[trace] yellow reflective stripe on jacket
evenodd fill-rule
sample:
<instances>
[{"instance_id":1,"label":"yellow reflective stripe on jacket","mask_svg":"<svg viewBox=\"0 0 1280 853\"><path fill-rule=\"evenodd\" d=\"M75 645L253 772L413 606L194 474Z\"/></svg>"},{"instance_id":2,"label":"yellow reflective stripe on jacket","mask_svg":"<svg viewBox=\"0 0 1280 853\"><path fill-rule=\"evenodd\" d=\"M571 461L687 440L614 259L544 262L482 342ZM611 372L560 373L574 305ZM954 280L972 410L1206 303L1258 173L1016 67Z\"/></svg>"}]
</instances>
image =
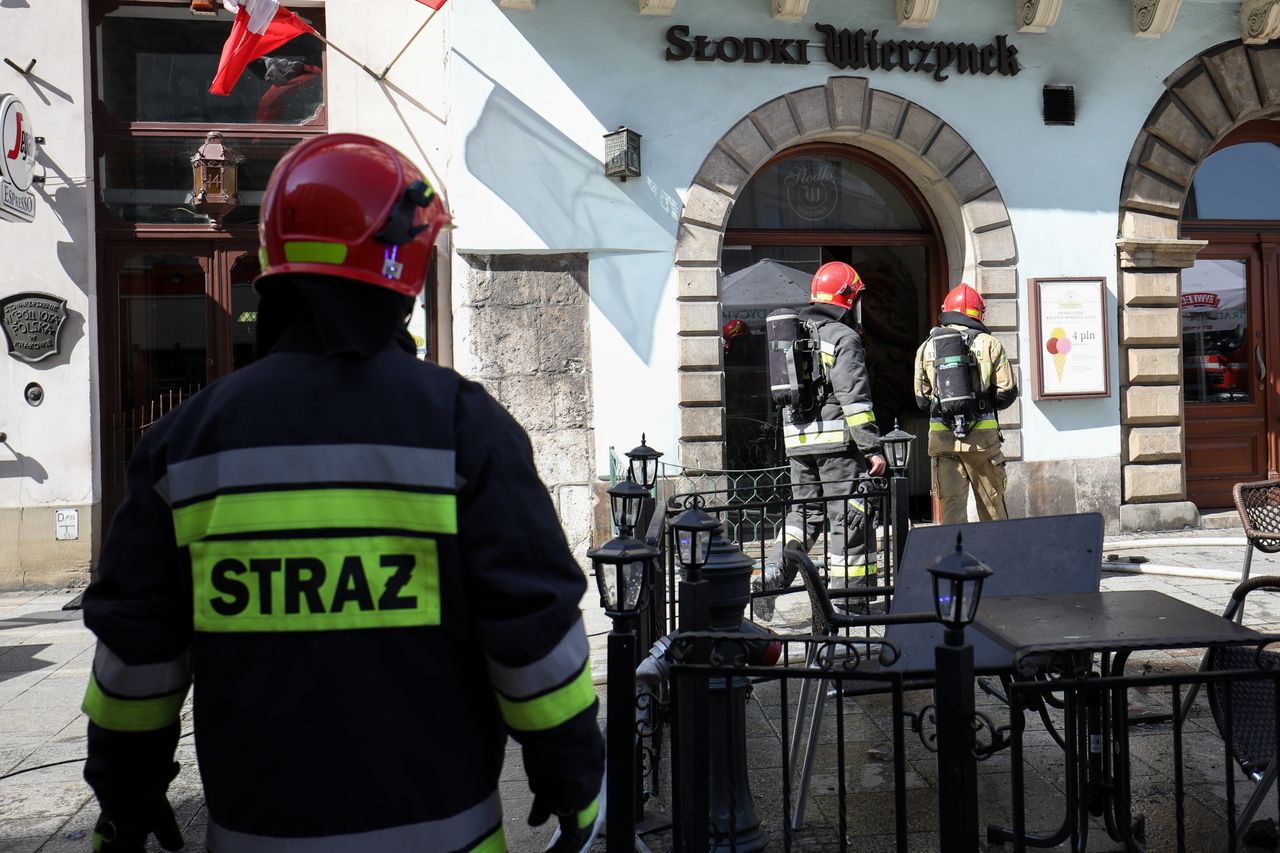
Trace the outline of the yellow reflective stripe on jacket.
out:
<instances>
[{"instance_id":1,"label":"yellow reflective stripe on jacket","mask_svg":"<svg viewBox=\"0 0 1280 853\"><path fill-rule=\"evenodd\" d=\"M860 413L846 416L845 421L848 426L852 427L856 427L867 423L874 422L875 418L873 411L868 411Z\"/></svg>"},{"instance_id":2,"label":"yellow reflective stripe on jacket","mask_svg":"<svg viewBox=\"0 0 1280 853\"><path fill-rule=\"evenodd\" d=\"M586 808L578 812L577 817L577 824L579 829L585 829L593 825L598 815L599 809L599 800L597 798Z\"/></svg>"},{"instance_id":3,"label":"yellow reflective stripe on jacket","mask_svg":"<svg viewBox=\"0 0 1280 853\"><path fill-rule=\"evenodd\" d=\"M866 564L835 565L829 566L829 573L834 576L853 577L861 577L871 575L878 574L878 565L876 561L872 561Z\"/></svg>"},{"instance_id":4,"label":"yellow reflective stripe on jacket","mask_svg":"<svg viewBox=\"0 0 1280 853\"><path fill-rule=\"evenodd\" d=\"M567 722L592 706L596 699L592 681L589 661L579 675L566 684L541 696L525 700L511 700L498 693L497 698L502 715L508 726L516 731L540 731L554 728Z\"/></svg>"},{"instance_id":5,"label":"yellow reflective stripe on jacket","mask_svg":"<svg viewBox=\"0 0 1280 853\"><path fill-rule=\"evenodd\" d=\"M844 443L847 439L842 430L840 433L832 432L824 432L808 435L803 434L784 437L784 446L789 448L794 447L833 444Z\"/></svg>"},{"instance_id":6,"label":"yellow reflective stripe on jacket","mask_svg":"<svg viewBox=\"0 0 1280 853\"><path fill-rule=\"evenodd\" d=\"M441 599L437 542L408 535L254 540L214 540L191 544L194 628L203 632L288 632L433 626L441 624Z\"/></svg>"},{"instance_id":7,"label":"yellow reflective stripe on jacket","mask_svg":"<svg viewBox=\"0 0 1280 853\"><path fill-rule=\"evenodd\" d=\"M970 429L970 433L978 430L998 428L998 420L994 419L985 419L976 422ZM951 431L951 427L943 422L935 421L931 421L929 426L931 432Z\"/></svg>"},{"instance_id":8,"label":"yellow reflective stripe on jacket","mask_svg":"<svg viewBox=\"0 0 1280 853\"><path fill-rule=\"evenodd\" d=\"M363 528L395 529L426 533L457 534L456 496L372 488L282 490L226 494L175 509L173 515L177 545L184 546L209 536L240 533L258 533L308 529Z\"/></svg>"},{"instance_id":9,"label":"yellow reflective stripe on jacket","mask_svg":"<svg viewBox=\"0 0 1280 853\"><path fill-rule=\"evenodd\" d=\"M475 846L469 849L468 853L506 853L507 850L503 828L499 827L498 829Z\"/></svg>"},{"instance_id":10,"label":"yellow reflective stripe on jacket","mask_svg":"<svg viewBox=\"0 0 1280 853\"><path fill-rule=\"evenodd\" d=\"M122 698L110 695L103 691L92 671L82 705L82 710L95 724L107 730L125 732L141 732L158 730L177 722L187 693L187 687L170 694L147 698Z\"/></svg>"}]
</instances>

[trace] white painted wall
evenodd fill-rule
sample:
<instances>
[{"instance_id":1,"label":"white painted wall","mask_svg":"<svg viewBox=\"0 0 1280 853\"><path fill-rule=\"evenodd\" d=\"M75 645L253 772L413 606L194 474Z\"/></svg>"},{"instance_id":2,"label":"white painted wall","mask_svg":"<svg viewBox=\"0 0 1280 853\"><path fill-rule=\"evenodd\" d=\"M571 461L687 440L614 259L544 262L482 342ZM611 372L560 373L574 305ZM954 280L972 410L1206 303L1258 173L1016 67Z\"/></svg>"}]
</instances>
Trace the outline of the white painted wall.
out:
<instances>
[{"instance_id":1,"label":"white painted wall","mask_svg":"<svg viewBox=\"0 0 1280 853\"><path fill-rule=\"evenodd\" d=\"M48 293L67 300L68 319L63 328L60 354L32 364L10 357L5 346L0 352L0 430L8 434L8 442L0 446L0 509L89 505L100 499L94 462L97 419L96 351L97 347L95 246L88 128L88 27L85 0L43 0L0 5L0 54L25 67L32 58L38 61L27 78L6 64L0 65L0 93L14 93L25 103L36 135L46 138L40 163L47 167L47 184L34 186L38 203L34 223L0 222L0 297L27 290ZM44 387L45 400L38 408L26 404L23 389L33 381ZM90 517L80 514L80 537L90 536ZM53 525L48 526L48 540L54 540Z\"/></svg>"},{"instance_id":2,"label":"white painted wall","mask_svg":"<svg viewBox=\"0 0 1280 853\"><path fill-rule=\"evenodd\" d=\"M1025 68L1016 78L953 76L941 84L928 75L890 71L864 72L873 86L926 105L963 135L993 173L1013 218L1022 284L1024 388L1028 388L1025 280L1034 277L1105 275L1115 305L1117 205L1126 157L1168 74L1201 50L1239 36L1238 4L1186 0L1174 33L1154 41L1132 36L1129 5L1106 0L1067 3L1056 26L1046 34L1017 34L1008 0L945 1L928 30L898 30L890 2L849 4L843 0L813 0L803 24L774 21L765 0L684 0L670 18L638 15L635 3L546 0L534 11L503 10L491 2L451 2L449 152L448 183L459 224L454 243L462 251L591 251L592 337L601 472L607 468L606 447L632 444L639 424L616 386L671 407L643 418L653 446L675 450L675 315L669 277L661 272L673 249L676 219L690 180L715 141L754 107L783 93L822 83L838 70L816 58L811 66L664 62L665 28L680 22L697 34L819 39L814 22L880 31L880 37L986 43L1007 32ZM1027 459L1112 456L1119 452L1119 394L1107 400L1025 403L1024 454ZM643 133L644 178L621 184L601 177L602 133L623 123ZM1043 84L1074 84L1079 112L1076 127L1044 127L1040 115ZM1115 328L1112 322L1112 386L1118 385Z\"/></svg>"}]
</instances>

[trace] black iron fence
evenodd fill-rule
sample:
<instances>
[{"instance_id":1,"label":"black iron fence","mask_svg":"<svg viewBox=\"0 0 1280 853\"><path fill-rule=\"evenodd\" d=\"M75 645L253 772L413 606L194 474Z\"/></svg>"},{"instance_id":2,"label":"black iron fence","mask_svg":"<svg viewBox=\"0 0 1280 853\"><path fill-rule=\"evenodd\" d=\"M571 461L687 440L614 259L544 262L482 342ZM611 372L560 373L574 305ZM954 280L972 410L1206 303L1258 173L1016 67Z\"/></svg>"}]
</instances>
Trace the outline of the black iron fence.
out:
<instances>
[{"instance_id":1,"label":"black iron fence","mask_svg":"<svg viewBox=\"0 0 1280 853\"><path fill-rule=\"evenodd\" d=\"M780 557L781 547L792 531L816 526L817 533L808 544L810 555L829 582L833 574L866 575L879 592L878 611L887 610L894 590L894 581L910 526L905 481L901 478L867 477L823 483L823 495L819 498L795 498L786 483L760 483L755 477L735 486L732 477L726 477L705 490L672 494L665 503L666 522L694 505L723 522L725 535L753 560L754 572L762 572L767 562ZM675 629L678 619L678 587L682 572L671 537L675 535L669 524L662 533L651 526L650 533L663 550L665 574L662 590L653 598L654 607L664 609L667 632ZM748 618L757 619L756 604L761 598L775 598L804 593L794 575L788 588L778 592L762 589L753 592ZM851 507L838 526L830 524L832 505L840 502ZM862 543L854 548L832 548L833 541ZM845 552L862 548L866 553L845 560ZM665 534L665 540L659 543L655 537Z\"/></svg>"},{"instance_id":2,"label":"black iron fence","mask_svg":"<svg viewBox=\"0 0 1280 853\"><path fill-rule=\"evenodd\" d=\"M1217 670L1108 675L1108 655L1064 654L1049 658L1037 671L1001 676L1003 691L984 684L986 705L975 708L971 666L959 674L949 662L969 646L939 647L935 679L920 679L892 668L902 651L878 630L884 624L932 617L889 613L907 530L904 482L866 478L825 485L822 499L795 499L784 484L706 480L698 490L672 493L646 507L638 529L659 554L649 565L644 603L627 641L609 645L609 852L638 849L636 837L677 853L752 853L759 850L907 849L911 832L937 832L938 850L977 851L979 817L987 824L989 841L1022 849L1072 843L1085 850L1086 835L1104 831L1128 850L1233 850L1277 774L1278 669L1275 656L1248 649ZM874 607L843 636L800 618L794 636L779 636L744 618L762 598L804 592L799 579L790 591L749 590L750 577L772 557L789 523L828 518L832 500L858 501L863 511L848 515L875 557ZM1129 713L1133 694L1158 705L1162 689L1170 727L1142 732L1167 736L1166 763L1141 790L1132 790L1130 725L1158 720ZM694 505L719 520L723 529L705 566L688 572L678 561L673 522ZM1222 814L1193 815L1189 776L1208 752L1221 757L1214 769L1226 798ZM1025 816L1032 780L1047 764L1056 762L1061 794L1039 791L1035 821L1045 821L1045 802L1062 811L1061 825L1029 827ZM808 545L824 586L842 562L833 556L834 531L825 523ZM979 802L974 763L1008 749L1006 770ZM1168 803L1154 828L1134 812L1133 801L1152 803L1153 796ZM1236 800L1239 771L1261 782L1242 810ZM1212 716L1187 697L1194 685L1205 687ZM1029 720L1044 724L1030 752L1025 748ZM875 766L876 784L868 785L868 763Z\"/></svg>"},{"instance_id":3,"label":"black iron fence","mask_svg":"<svg viewBox=\"0 0 1280 853\"><path fill-rule=\"evenodd\" d=\"M896 658L898 651L890 642L845 637L793 636L775 640L772 650L758 634L694 632L677 636L670 647L670 712L673 723L670 774L671 849L680 853L715 851L746 853L767 849L789 851L801 847L845 851L851 849L850 815L867 815L859 806L865 793L855 780L859 762L849 757L849 695L878 694L888 705L880 722L889 729L890 810L875 814L887 832L880 837L898 851L907 851L906 734L902 675L878 667ZM818 759L812 747L823 740L821 793L810 790L815 780L798 767ZM807 824L806 811L818 800L829 820ZM812 701L831 692L829 702ZM783 665L768 665L775 655Z\"/></svg>"}]
</instances>

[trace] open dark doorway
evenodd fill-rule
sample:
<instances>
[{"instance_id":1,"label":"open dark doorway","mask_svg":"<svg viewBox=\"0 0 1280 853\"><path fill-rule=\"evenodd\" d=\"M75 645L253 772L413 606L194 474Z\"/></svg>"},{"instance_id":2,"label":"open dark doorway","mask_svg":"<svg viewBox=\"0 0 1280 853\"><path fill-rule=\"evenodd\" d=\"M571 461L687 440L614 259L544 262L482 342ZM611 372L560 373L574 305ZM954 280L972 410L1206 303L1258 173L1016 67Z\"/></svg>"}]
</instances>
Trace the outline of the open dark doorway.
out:
<instances>
[{"instance_id":1,"label":"open dark doorway","mask_svg":"<svg viewBox=\"0 0 1280 853\"><path fill-rule=\"evenodd\" d=\"M810 279L821 264L838 259L854 266L867 284L863 307L863 336L871 369L875 411L882 433L891 430L896 422L922 439L915 444L909 472L912 518L931 519L929 464L923 447L928 418L916 408L912 388L913 352L929 330L945 284L945 256L932 213L908 180L882 159L845 145L817 144L792 148L771 161L754 177L733 208L722 253L721 307L724 321L743 320L748 333L725 340L726 458L731 469L765 468L785 462L779 431L780 413L774 409L768 391L764 316L777 307L807 305Z\"/></svg>"}]
</instances>

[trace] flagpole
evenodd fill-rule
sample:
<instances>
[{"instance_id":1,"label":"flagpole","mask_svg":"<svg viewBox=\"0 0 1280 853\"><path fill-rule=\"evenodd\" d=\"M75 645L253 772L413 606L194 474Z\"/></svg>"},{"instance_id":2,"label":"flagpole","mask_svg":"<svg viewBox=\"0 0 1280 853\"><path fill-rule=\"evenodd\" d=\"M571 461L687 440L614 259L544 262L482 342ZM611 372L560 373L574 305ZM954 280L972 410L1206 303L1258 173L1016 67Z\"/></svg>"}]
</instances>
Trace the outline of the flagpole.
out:
<instances>
[{"instance_id":1,"label":"flagpole","mask_svg":"<svg viewBox=\"0 0 1280 853\"><path fill-rule=\"evenodd\" d=\"M311 33L325 45L360 67L376 80L380 79L376 73L364 63L360 61L313 29Z\"/></svg>"},{"instance_id":2,"label":"flagpole","mask_svg":"<svg viewBox=\"0 0 1280 853\"><path fill-rule=\"evenodd\" d=\"M434 8L430 14L414 34L384 69L381 75L376 75L376 79L381 80L385 79L392 67L403 55L416 38L424 31L426 27L443 6L443 2L441 6Z\"/></svg>"}]
</instances>

